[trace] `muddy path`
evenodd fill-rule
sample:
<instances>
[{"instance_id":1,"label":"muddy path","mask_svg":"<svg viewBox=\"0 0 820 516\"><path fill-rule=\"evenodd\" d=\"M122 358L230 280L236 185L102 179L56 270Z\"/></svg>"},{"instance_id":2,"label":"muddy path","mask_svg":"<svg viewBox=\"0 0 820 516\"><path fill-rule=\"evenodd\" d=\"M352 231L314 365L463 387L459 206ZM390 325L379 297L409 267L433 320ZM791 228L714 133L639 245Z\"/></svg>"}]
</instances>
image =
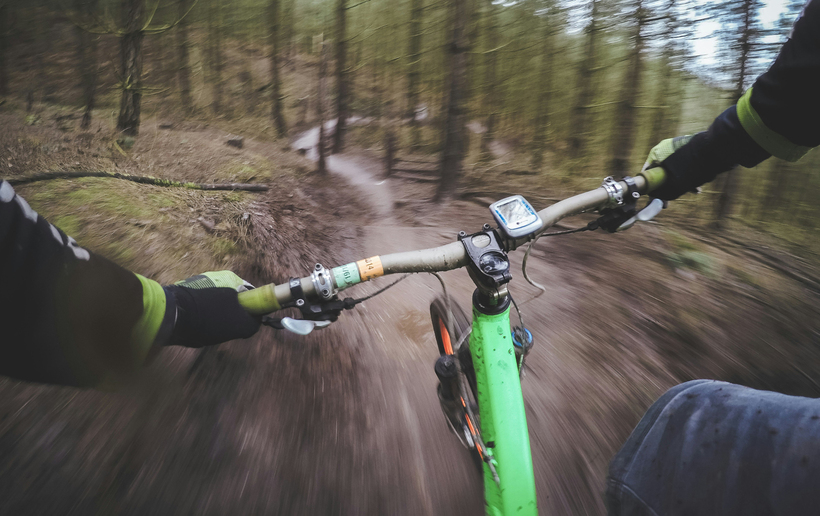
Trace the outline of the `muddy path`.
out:
<instances>
[{"instance_id":1,"label":"muddy path","mask_svg":"<svg viewBox=\"0 0 820 516\"><path fill-rule=\"evenodd\" d=\"M436 399L433 366L437 353L427 308L441 288L433 277L414 276L342 317L330 327L304 338L264 328L253 339L203 350L168 349L128 390L108 393L0 382L0 514L93 514L472 515L484 513L481 479L445 423ZM718 378L805 395L820 395L820 388L805 371L819 370L820 304L814 291L751 262L742 262L743 271L714 275L669 267L670 245L662 225L649 225L624 235L581 234L542 240L530 261L531 275L548 288L541 296L520 275L521 252L513 256L514 280L511 288L536 339L523 383L541 514L604 514L602 495L607 464L648 405L669 386L694 377ZM311 192L305 182L293 194L270 192L255 205L263 216L254 225L258 257L245 273L251 280L284 282L289 275L302 276L319 260L328 267L374 255L451 243L459 230L477 229L491 218L485 207L459 200L434 207L431 186L380 178L379 165L354 152L330 157L326 190ZM444 273L452 297L467 309L473 287L463 270ZM344 191L361 199L361 213L337 209L334 191ZM714 260L738 264L737 255L710 249ZM390 281L385 277L350 294L358 297Z\"/></svg>"},{"instance_id":2,"label":"muddy path","mask_svg":"<svg viewBox=\"0 0 820 516\"><path fill-rule=\"evenodd\" d=\"M416 275L350 314L346 313L337 324L306 339L284 336L288 344L317 346L309 355L304 349L280 348L288 357L276 362L292 380L280 386L297 413L281 407L280 424L300 437L301 447L289 450L283 462L305 472L302 476L287 468L278 475L276 511L304 514L483 514L482 480L473 468L467 453L445 425L435 393L436 379L432 369L437 353L429 322L428 305L441 292L437 279ZM598 383L584 363L573 363L558 350L544 347L533 352L525 385L540 501L544 513L602 512L601 494L604 468L620 436L609 435L604 422L579 419L571 407L581 384ZM475 229L490 218L486 209L458 201L441 207L425 203L432 193L417 185L381 177L380 165L355 152L328 157L329 172L360 193L370 210L346 226L349 245L339 258L352 261L366 256L436 246L452 241L460 229ZM520 296L537 336L572 334L574 317L565 318L563 325L532 318L534 313L576 312L575 291L555 281L544 296L529 286L519 285L513 291ZM468 310L473 286L463 270L445 273L451 295ZM560 269L539 262L530 269L540 278L561 276ZM295 145L315 145L315 134L307 133ZM583 426L592 423L595 428L585 439ZM291 370L296 366L301 373L295 378ZM607 400L601 400L601 410L606 410ZM520 255L513 262L520 268Z\"/></svg>"}]
</instances>

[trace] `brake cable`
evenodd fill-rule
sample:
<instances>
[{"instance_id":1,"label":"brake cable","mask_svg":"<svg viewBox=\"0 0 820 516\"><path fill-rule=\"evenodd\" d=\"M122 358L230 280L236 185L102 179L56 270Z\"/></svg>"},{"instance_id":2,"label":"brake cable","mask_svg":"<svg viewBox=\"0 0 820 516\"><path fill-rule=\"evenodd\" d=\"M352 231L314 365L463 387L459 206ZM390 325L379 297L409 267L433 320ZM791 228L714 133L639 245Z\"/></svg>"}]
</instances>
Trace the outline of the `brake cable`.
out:
<instances>
[{"instance_id":1,"label":"brake cable","mask_svg":"<svg viewBox=\"0 0 820 516\"><path fill-rule=\"evenodd\" d=\"M304 320L323 321L335 321L337 316L344 310L348 310L352 309L357 305L374 297L382 293L407 278L411 274L406 274L393 282L378 290L362 298L354 299L349 297L342 300L337 298L328 302L322 303L309 303L306 301L303 293L299 292L297 299L291 304L284 307L298 307L302 315ZM276 318L269 315L261 317L261 323L276 329L285 329L282 318ZM333 317L330 319L322 319L329 314Z\"/></svg>"},{"instance_id":2,"label":"brake cable","mask_svg":"<svg viewBox=\"0 0 820 516\"><path fill-rule=\"evenodd\" d=\"M353 299L352 301L353 305L366 301L382 293L391 288L411 275L410 273L405 274L393 282L384 287L377 291L369 295L359 299Z\"/></svg>"},{"instance_id":3,"label":"brake cable","mask_svg":"<svg viewBox=\"0 0 820 516\"><path fill-rule=\"evenodd\" d=\"M597 228L597 224L593 221L586 226L572 229L548 233L543 233L535 238L529 245L525 253L522 264L522 272L525 279L528 283L540 290L541 291L528 301L539 297L542 293L546 292L546 288L542 285L536 282L529 277L527 270L527 264L529 256L535 244L541 237L563 235L592 230Z\"/></svg>"}]
</instances>

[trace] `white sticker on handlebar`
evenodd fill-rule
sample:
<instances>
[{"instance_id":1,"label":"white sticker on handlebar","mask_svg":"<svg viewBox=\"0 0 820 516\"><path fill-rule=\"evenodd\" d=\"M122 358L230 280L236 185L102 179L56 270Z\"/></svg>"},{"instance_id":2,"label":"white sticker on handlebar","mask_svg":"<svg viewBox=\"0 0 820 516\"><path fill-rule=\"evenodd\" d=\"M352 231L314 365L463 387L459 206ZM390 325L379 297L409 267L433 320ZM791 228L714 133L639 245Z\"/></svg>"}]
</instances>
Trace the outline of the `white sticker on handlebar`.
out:
<instances>
[{"instance_id":1,"label":"white sticker on handlebar","mask_svg":"<svg viewBox=\"0 0 820 516\"><path fill-rule=\"evenodd\" d=\"M384 275L383 267L379 256L376 256L356 262L358 267L359 273L362 281L365 281Z\"/></svg>"},{"instance_id":2,"label":"white sticker on handlebar","mask_svg":"<svg viewBox=\"0 0 820 516\"><path fill-rule=\"evenodd\" d=\"M336 286L339 289L343 289L361 282L358 268L356 263L348 263L348 264L333 268L332 271Z\"/></svg>"}]
</instances>

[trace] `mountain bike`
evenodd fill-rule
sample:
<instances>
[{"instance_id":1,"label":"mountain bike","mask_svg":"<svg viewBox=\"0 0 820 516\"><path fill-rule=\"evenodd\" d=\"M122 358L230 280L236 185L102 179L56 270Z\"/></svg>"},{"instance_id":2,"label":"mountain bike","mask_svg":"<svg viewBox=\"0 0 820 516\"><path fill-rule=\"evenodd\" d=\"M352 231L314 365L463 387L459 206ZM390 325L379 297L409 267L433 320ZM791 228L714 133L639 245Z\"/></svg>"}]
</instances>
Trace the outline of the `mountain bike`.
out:
<instances>
[{"instance_id":1,"label":"mountain bike","mask_svg":"<svg viewBox=\"0 0 820 516\"><path fill-rule=\"evenodd\" d=\"M621 180L606 178L600 188L574 196L536 212L521 195L507 197L489 206L497 227L486 224L476 233L459 232L456 242L435 248L375 256L329 269L317 263L311 275L278 285L270 284L239 294L240 303L252 314L265 315L287 307L299 308L303 319L264 317L265 324L304 335L330 324L340 313L390 288L403 278L362 299L339 298L339 292L357 284L389 274L432 273L441 281L445 294L431 304L430 311L439 354L434 370L439 380L438 396L449 426L483 468L486 514L496 516L537 514L536 490L521 383L521 373L533 339L507 286L512 278L508 253L528 244L522 267L524 278L536 287L543 288L527 276L526 265L533 244L539 237L599 229L614 232L629 228L637 221L649 221L665 206L657 198L639 210L637 205L639 197L664 183L663 169L655 168ZM437 273L465 267L476 287L472 297L472 323L458 306L450 300L443 281ZM546 233L547 229L566 216L597 210L601 216L586 225L576 229ZM519 324L511 329L510 314L511 305L518 314Z\"/></svg>"}]
</instances>

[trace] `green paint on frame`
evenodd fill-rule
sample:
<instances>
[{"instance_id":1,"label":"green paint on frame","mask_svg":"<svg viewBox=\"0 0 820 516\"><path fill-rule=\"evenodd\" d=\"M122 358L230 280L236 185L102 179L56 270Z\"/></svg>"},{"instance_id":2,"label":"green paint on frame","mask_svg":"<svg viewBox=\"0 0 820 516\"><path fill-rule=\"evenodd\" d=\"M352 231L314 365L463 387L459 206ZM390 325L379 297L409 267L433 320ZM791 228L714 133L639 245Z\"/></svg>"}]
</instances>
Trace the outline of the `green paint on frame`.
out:
<instances>
[{"instance_id":1,"label":"green paint on frame","mask_svg":"<svg viewBox=\"0 0 820 516\"><path fill-rule=\"evenodd\" d=\"M490 451L495 462L500 484L496 483L488 466L484 464L486 515L504 515L537 516L537 503L533 467L522 390L510 332L509 308L500 315L483 315L474 308L470 348L477 380L478 402L480 409L480 428L484 442L495 444Z\"/></svg>"}]
</instances>

